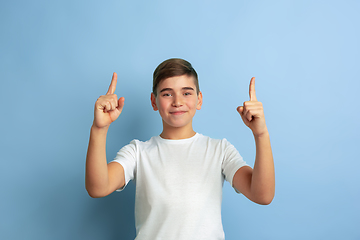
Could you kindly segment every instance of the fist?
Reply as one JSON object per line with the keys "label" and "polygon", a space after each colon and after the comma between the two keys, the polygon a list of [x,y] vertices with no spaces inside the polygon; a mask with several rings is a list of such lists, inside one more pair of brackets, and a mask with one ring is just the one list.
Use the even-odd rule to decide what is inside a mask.
{"label": "fist", "polygon": [[124,98],[122,97],[118,99],[117,95],[115,94],[114,93],[116,88],[117,82],[117,74],[114,72],[111,83],[107,92],[106,95],[103,95],[98,98],[95,104],[94,115],[94,126],[99,128],[103,128],[107,127],[118,118],[122,111],[124,104]]}
{"label": "fist", "polygon": [[267,128],[266,126],[263,108],[263,106],[261,102],[257,101],[255,89],[255,78],[253,77],[250,82],[249,89],[249,94],[250,100],[243,103],[243,106],[239,106],[237,109],[245,125],[249,127],[252,131],[255,136],[259,136],[267,132]]}

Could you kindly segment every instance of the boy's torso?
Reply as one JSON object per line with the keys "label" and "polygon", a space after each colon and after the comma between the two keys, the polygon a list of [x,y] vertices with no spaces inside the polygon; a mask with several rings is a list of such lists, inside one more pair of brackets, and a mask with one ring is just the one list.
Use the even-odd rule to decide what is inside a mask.
{"label": "boy's torso", "polygon": [[136,215],[137,239],[225,239],[221,220],[221,210],[222,190],[225,174],[230,176],[234,174],[225,169],[230,169],[226,161],[232,156],[236,160],[242,160],[240,156],[233,153],[232,145],[225,140],[217,140],[198,134],[191,138],[180,140],[167,140],[157,136],[145,142],[134,141],[136,152],[136,164],[134,177],[136,184],[135,217]]}

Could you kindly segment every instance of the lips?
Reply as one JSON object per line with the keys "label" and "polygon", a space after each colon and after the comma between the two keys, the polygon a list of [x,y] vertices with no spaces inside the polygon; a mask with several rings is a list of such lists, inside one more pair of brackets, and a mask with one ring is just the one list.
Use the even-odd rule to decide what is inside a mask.
{"label": "lips", "polygon": [[181,115],[187,112],[185,111],[173,111],[175,112],[170,112],[170,114],[175,115]]}

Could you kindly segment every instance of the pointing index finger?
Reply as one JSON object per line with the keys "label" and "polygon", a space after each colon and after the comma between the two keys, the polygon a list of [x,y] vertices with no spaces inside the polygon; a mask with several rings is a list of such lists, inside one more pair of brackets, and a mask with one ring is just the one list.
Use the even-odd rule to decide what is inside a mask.
{"label": "pointing index finger", "polygon": [[249,89],[249,93],[250,101],[257,101],[255,89],[255,77],[252,77],[250,82]]}
{"label": "pointing index finger", "polygon": [[107,94],[114,94],[114,93],[116,89],[117,79],[117,75],[115,71],[113,74],[111,83],[108,90]]}

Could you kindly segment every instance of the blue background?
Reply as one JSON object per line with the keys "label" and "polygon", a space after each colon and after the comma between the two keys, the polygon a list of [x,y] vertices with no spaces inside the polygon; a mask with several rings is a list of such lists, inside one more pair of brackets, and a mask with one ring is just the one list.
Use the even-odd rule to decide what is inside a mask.
{"label": "blue background", "polygon": [[254,142],[251,132],[243,123],[235,108],[248,100],[248,85],[251,77],[255,75],[258,100],[263,102],[267,122],[271,137],[276,169],[276,197],[270,206],[260,206],[235,193],[228,183],[224,185],[223,208],[223,223],[227,239],[360,239],[360,218],[359,129],[360,52],[359,45],[360,1],[354,1],[115,1],[33,1],[15,0],[1,2],[0,13],[0,90],[1,104],[0,133],[0,186],[1,190],[0,219],[0,239],[133,239],[135,235],[133,210],[134,206],[134,184],[130,184],[123,193],[114,193],[102,199],[93,199],[88,196],[84,186],[85,159],[90,128],[93,118],[93,107],[97,98],[106,92],[114,70],[120,76],[116,93],[126,99],[122,115],[110,128],[107,145],[108,161],[112,160],[120,147],[134,139],[146,140],[161,132],[161,117],[151,109],[150,100],[153,69],[166,58],[177,57],[189,60],[198,72],[204,99],[203,107],[194,118],[194,130],[214,138],[226,138],[237,147],[244,158],[251,166],[254,162]]}

